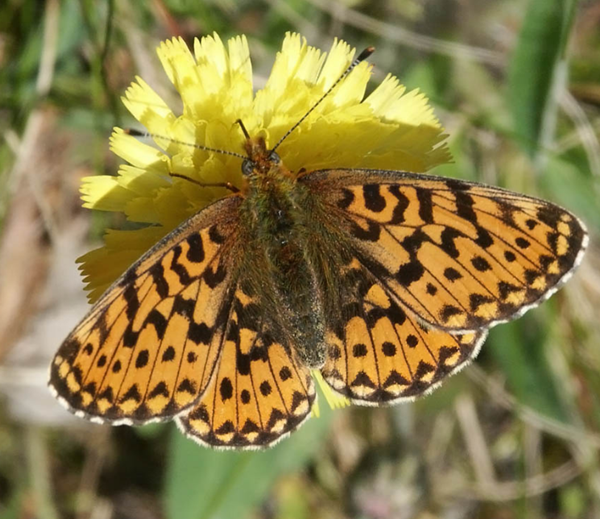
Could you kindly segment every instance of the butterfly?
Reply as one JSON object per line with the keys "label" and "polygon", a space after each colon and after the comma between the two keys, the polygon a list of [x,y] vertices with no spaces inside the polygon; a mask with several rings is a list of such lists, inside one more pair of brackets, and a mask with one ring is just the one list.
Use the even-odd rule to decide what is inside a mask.
{"label": "butterfly", "polygon": [[[271,149],[262,138],[252,138],[239,122],[246,137],[242,188],[227,185],[231,193],[195,214],[144,254],[104,294],[62,344],[52,362],[49,385],[58,400],[77,415],[98,423],[139,424],[174,419],[182,431],[198,443],[220,448],[250,449],[271,446],[308,419],[316,396],[311,370],[318,370],[333,389],[357,404],[378,406],[408,400],[431,391],[476,356],[491,326],[514,319],[552,295],[570,276],[581,261],[587,242],[585,227],[576,216],[552,203],[482,184],[443,177],[390,170],[340,169],[291,172],[274,150],[301,123],[302,119]],[[373,51],[367,48],[325,94],[321,101],[350,70]]]}

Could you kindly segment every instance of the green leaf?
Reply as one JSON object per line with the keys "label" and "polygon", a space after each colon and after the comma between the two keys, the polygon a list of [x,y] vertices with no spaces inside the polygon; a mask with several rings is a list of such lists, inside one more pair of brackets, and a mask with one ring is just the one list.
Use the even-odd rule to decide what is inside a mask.
{"label": "green leaf", "polygon": [[548,311],[547,315],[538,323],[536,316],[529,315],[518,320],[495,328],[491,331],[488,341],[488,350],[501,367],[509,389],[520,402],[552,418],[568,423],[568,419],[556,387],[555,378],[547,359],[546,345],[548,333],[548,328],[541,323],[548,323],[552,318],[549,309],[537,309],[536,314]]}
{"label": "green leaf", "polygon": [[554,133],[554,123],[556,108],[553,93],[557,82],[564,80],[560,73],[564,68],[563,58],[565,45],[570,29],[577,0],[531,0],[526,14],[509,70],[508,101],[513,116],[515,128],[524,148],[531,157],[535,157],[538,151],[550,135]]}
{"label": "green leaf", "polygon": [[269,450],[240,452],[211,450],[198,445],[174,431],[170,448],[170,459],[164,496],[167,519],[208,519],[214,517],[221,519],[244,519],[253,508],[263,500],[276,480],[283,474],[301,469],[319,451],[333,414],[321,397],[321,416],[310,420],[288,438]]}
{"label": "green leaf", "polygon": [[568,209],[573,211],[589,225],[600,228],[600,213],[598,209],[598,195],[591,178],[587,177],[583,170],[562,157],[554,157],[550,156],[544,173],[543,192],[547,198],[563,205]]}

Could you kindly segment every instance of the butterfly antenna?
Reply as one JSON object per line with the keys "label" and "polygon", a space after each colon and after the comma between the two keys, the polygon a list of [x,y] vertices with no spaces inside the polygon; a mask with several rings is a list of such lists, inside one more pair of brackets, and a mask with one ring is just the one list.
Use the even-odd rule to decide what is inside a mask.
{"label": "butterfly antenna", "polygon": [[251,138],[241,119],[237,119],[236,122],[240,127],[244,135],[247,140],[250,140]]}
{"label": "butterfly antenna", "polygon": [[301,119],[290,128],[276,144],[271,151],[275,151],[284,140],[308,117],[315,109],[332,91],[340,82],[346,78],[355,67],[370,56],[375,51],[375,47],[371,46],[365,49],[359,54],[342,74],[321,97],[305,114]]}
{"label": "butterfly antenna", "polygon": [[148,132],[145,132],[130,128],[124,129],[124,133],[131,136],[136,137],[159,139],[167,140],[171,143],[187,146],[206,151],[226,155],[237,157],[243,159],[248,158],[244,155],[229,151],[212,148],[198,144],[185,142],[161,135]]}

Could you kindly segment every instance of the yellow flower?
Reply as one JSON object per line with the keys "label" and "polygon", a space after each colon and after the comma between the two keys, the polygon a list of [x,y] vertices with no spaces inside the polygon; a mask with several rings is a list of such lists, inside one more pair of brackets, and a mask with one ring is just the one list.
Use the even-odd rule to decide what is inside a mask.
{"label": "yellow flower", "polygon": [[[175,173],[206,183],[228,182],[241,185],[241,160],[237,157],[204,151],[193,146],[198,145],[244,154],[244,136],[236,121],[240,118],[251,136],[263,136],[271,147],[305,114],[351,63],[356,50],[343,41],[335,40],[328,54],[312,47],[299,34],[287,34],[265,87],[254,94],[248,44],[244,36],[229,39],[226,47],[216,34],[195,41],[193,54],[181,38],[163,42],[158,49],[158,55],[167,74],[181,98],[182,108],[175,112],[139,76],[126,91],[123,102],[132,115],[155,137],[155,145],[143,142],[115,127],[110,142],[112,151],[128,163],[120,167],[117,176],[97,176],[84,178],[81,189],[85,208],[123,212],[129,221],[147,225],[139,230],[107,230],[104,246],[86,254],[79,259],[90,300],[94,302],[121,273],[157,241],[203,207],[228,193],[224,188],[204,187],[169,175]],[[368,96],[364,98],[372,67],[363,61],[332,92],[276,150],[290,171],[359,167],[403,170],[422,172],[449,160],[442,129],[424,95],[415,90],[408,92],[391,74]]]}

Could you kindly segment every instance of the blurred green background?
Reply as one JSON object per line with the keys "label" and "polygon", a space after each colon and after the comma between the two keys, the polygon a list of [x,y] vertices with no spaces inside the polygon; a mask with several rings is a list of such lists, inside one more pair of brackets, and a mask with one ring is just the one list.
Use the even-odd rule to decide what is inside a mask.
{"label": "blurred green background", "polygon": [[[600,2],[568,0],[152,0],[147,2],[76,0],[5,0],[0,7],[0,518],[154,519],[262,518],[266,519],[599,518],[600,512],[600,259],[596,242],[600,225]],[[243,32],[249,39],[257,85],[263,85],[286,31],[300,31],[312,45],[327,50],[336,36],[359,48],[376,45],[374,85],[392,71],[410,88],[419,87],[431,100],[448,133],[455,163],[436,169],[439,174],[474,179],[546,198],[568,207],[586,221],[591,232],[591,247],[579,271],[563,291],[518,321],[494,328],[476,363],[446,382],[440,390],[412,404],[382,409],[349,408],[333,412],[321,403],[321,415],[270,451],[237,453],[206,450],[183,438],[171,423],[137,428],[92,425],[72,417],[55,403],[45,387],[47,366],[55,350],[87,308],[74,259],[99,243],[104,227],[124,225],[116,216],[82,211],[77,193],[81,177],[95,173],[115,174],[119,162],[107,150],[111,127],[130,121],[119,97],[137,73],[160,93],[168,96],[169,86],[154,51],[160,40],[181,35],[186,41],[216,31],[224,39]]]}

